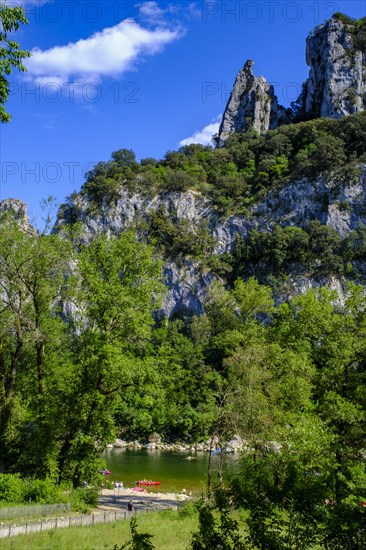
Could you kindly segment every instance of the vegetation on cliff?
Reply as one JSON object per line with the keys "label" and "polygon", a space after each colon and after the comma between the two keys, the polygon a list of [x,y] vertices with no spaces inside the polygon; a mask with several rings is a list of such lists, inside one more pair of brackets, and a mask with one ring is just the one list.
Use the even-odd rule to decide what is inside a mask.
{"label": "vegetation on cliff", "polygon": [[[217,216],[222,220],[233,214],[251,215],[249,208],[263,200],[270,193],[277,192],[291,182],[302,181],[316,181],[323,177],[332,180],[334,190],[345,184],[352,186],[358,182],[366,157],[366,112],[339,119],[319,119],[281,127],[262,136],[254,132],[231,135],[222,148],[214,149],[208,146],[196,145],[185,146],[178,151],[169,151],[161,161],[149,158],[137,163],[133,152],[125,149],[113,153],[110,161],[98,163],[87,175],[80,195],[88,201],[90,213],[97,212],[103,203],[113,208],[123,189],[152,197],[173,192],[193,190],[209,200],[213,217]],[[252,231],[244,243],[239,236],[234,249],[222,256],[212,256],[215,243],[211,230],[216,221],[206,218],[192,226],[187,220],[178,220],[161,208],[148,214],[144,220],[136,222],[139,234],[155,244],[164,257],[178,262],[187,258],[201,262],[204,268],[226,278],[231,284],[238,275],[248,277],[253,275],[269,285],[292,271],[312,277],[317,276],[341,275],[357,281],[364,254],[364,229],[362,225],[345,237],[341,237],[335,230],[316,221],[304,220],[301,227],[278,227],[269,232]],[[78,194],[74,194],[60,210],[59,218],[71,224],[79,220]],[[319,191],[319,208],[327,209],[330,198]],[[344,200],[338,204],[340,211],[347,211],[349,204]]]}
{"label": "vegetation on cliff", "polygon": [[153,196],[159,193],[192,190],[198,191],[211,200],[221,215],[242,212],[270,190],[291,180],[318,177],[329,172],[341,180],[356,178],[357,168],[366,158],[366,112],[337,120],[329,119],[320,119],[284,126],[263,135],[253,132],[232,134],[222,148],[214,149],[209,146],[195,145],[184,146],[178,151],[169,151],[161,161],[149,158],[137,163],[132,151],[122,149],[113,153],[110,161],[98,163],[87,175],[81,193],[89,197],[97,206],[104,200],[112,202],[118,198],[118,192],[123,188]]}

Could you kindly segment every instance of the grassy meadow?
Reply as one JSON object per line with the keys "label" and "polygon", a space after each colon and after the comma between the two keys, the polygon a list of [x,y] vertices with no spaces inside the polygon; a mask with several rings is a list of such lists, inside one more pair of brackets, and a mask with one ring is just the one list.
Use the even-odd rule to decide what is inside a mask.
{"label": "grassy meadow", "polygon": [[[112,550],[116,544],[119,547],[131,538],[129,522],[123,520],[115,522],[86,527],[72,527],[13,537],[6,539],[1,539],[0,546],[2,550]],[[138,532],[147,532],[154,536],[152,542],[157,550],[186,550],[189,545],[192,532],[196,530],[198,524],[197,515],[185,516],[174,511],[168,510],[162,512],[137,515],[138,527]]]}

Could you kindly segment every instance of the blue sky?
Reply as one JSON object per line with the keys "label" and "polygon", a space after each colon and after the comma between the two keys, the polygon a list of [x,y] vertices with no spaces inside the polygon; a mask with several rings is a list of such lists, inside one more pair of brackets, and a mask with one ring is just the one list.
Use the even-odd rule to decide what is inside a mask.
{"label": "blue sky", "polygon": [[366,15],[366,0],[310,1],[265,0],[261,1],[231,0],[180,1],[86,0],[19,0],[26,10],[30,25],[23,27],[13,36],[23,47],[33,51],[33,55],[27,63],[28,73],[24,75],[14,74],[11,78],[11,96],[7,106],[13,117],[10,124],[0,126],[1,198],[14,197],[24,200],[29,206],[30,215],[41,219],[40,201],[53,194],[61,204],[67,195],[82,187],[84,170],[100,160],[108,160],[112,151],[125,147],[133,149],[139,159],[150,156],[161,158],[168,151],[191,141],[192,136],[204,142],[216,128],[220,115],[223,111],[237,73],[248,58],[255,60],[254,74],[265,76],[274,86],[281,103],[285,105],[297,97],[302,82],[307,78],[308,70],[305,60],[305,41],[309,31],[339,10],[358,18]]}

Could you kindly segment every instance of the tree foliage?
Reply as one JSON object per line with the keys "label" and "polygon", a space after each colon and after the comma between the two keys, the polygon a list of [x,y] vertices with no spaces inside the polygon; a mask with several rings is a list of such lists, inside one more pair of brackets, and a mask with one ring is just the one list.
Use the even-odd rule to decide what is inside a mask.
{"label": "tree foliage", "polygon": [[238,522],[231,517],[229,506],[225,502],[220,502],[218,506],[218,514],[219,518],[216,517],[215,508],[212,503],[202,501],[199,504],[199,531],[193,533],[190,547],[193,550],[210,550],[214,548],[219,548],[223,550],[245,550],[248,548],[239,533],[239,527]]}
{"label": "tree foliage", "polygon": [[10,114],[6,111],[5,106],[9,96],[10,88],[8,79],[14,68],[22,72],[26,70],[23,64],[23,60],[31,55],[29,52],[21,49],[17,43],[8,36],[18,30],[21,24],[28,24],[23,8],[19,6],[12,6],[7,4],[7,0],[0,1],[0,122],[9,122],[11,118]]}

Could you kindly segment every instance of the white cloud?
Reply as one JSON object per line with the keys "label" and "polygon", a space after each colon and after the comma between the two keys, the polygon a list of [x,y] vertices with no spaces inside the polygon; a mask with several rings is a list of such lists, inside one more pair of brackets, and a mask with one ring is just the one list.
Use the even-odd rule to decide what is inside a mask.
{"label": "white cloud", "polygon": [[213,135],[217,133],[219,129],[222,117],[222,115],[220,115],[201,130],[196,131],[192,136],[184,139],[179,142],[179,145],[182,146],[193,144],[212,145],[212,139]]}
{"label": "white cloud", "polygon": [[181,6],[170,4],[166,8],[161,8],[156,1],[152,0],[136,5],[139,9],[139,14],[142,18],[147,20],[151,23],[163,23],[166,15],[174,14],[181,10]]}
{"label": "white cloud", "polygon": [[196,19],[202,17],[202,6],[200,7],[196,2],[184,3],[184,5],[177,3],[170,3],[164,7],[160,6],[156,0],[149,0],[147,1],[136,5],[141,19],[148,24],[155,24],[166,25],[166,19],[174,20],[174,16],[178,16],[182,19],[189,19],[187,20]]}
{"label": "white cloud", "polygon": [[160,8],[160,6],[154,1],[149,1],[138,5],[140,14],[146,17],[159,17],[164,14],[164,10]]}
{"label": "white cloud", "polygon": [[132,20],[124,20],[115,26],[96,33],[87,38],[62,46],[56,46],[47,50],[33,49],[31,58],[26,63],[29,75],[36,80],[40,79],[43,83],[47,80],[54,82],[62,79],[66,81],[73,77],[74,79],[100,81],[103,77],[112,76],[116,77],[133,68],[135,63],[144,56],[155,54],[159,52],[168,44],[180,38],[183,34],[182,28],[177,28],[172,30],[165,28],[157,28],[153,30],[145,29]]}
{"label": "white cloud", "polygon": [[202,18],[202,5],[200,8],[194,1],[187,6],[186,11],[187,15],[195,19],[198,18]]}

